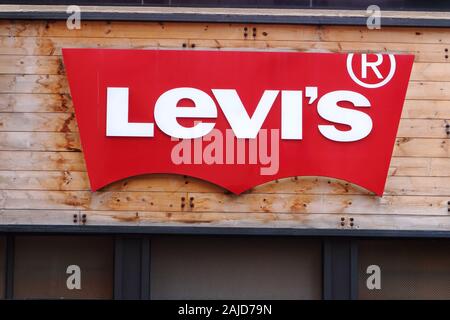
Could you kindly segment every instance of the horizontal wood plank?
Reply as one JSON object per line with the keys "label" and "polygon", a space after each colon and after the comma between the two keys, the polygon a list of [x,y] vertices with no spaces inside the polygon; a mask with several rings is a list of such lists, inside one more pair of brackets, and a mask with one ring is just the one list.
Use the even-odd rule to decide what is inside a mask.
{"label": "horizontal wood plank", "polygon": [[[450,101],[428,100],[405,100],[402,115],[402,119],[442,119],[446,120],[450,119]],[[0,97],[1,100],[1,94]]]}
{"label": "horizontal wood plank", "polygon": [[[61,75],[0,75],[0,93],[50,93],[65,94],[69,93],[69,89],[66,77]],[[430,82],[422,81],[410,81],[406,96],[408,99],[423,100],[450,100],[450,82],[440,82],[434,81]]]}
{"label": "horizontal wood plank", "polygon": [[[152,212],[106,211],[82,211],[87,217],[86,225],[110,225],[153,226],[157,225],[174,226],[242,227],[298,228],[355,230],[361,229],[368,230],[397,230],[401,229],[412,230],[448,230],[450,226],[450,216],[390,215],[366,214],[292,214],[288,213],[278,214],[260,212],[254,213],[193,212],[186,213],[170,212]],[[344,227],[340,224],[344,217]],[[350,217],[352,220],[353,226],[350,226]]]}
{"label": "horizontal wood plank", "polygon": [[[20,171],[0,171],[0,189],[7,190],[77,190],[90,191],[89,181],[86,172],[74,171]],[[188,192],[225,193],[224,189],[208,182],[180,175],[153,174],[130,178],[115,182],[105,187],[100,191],[161,192]],[[350,183],[330,178],[320,177],[293,177],[269,182],[253,188],[249,193],[321,194],[370,194],[370,192]],[[390,176],[386,184],[385,195],[450,195],[450,177],[432,177]]]}
{"label": "horizontal wood plank", "polygon": [[26,56],[4,55],[0,55],[0,74],[18,74],[41,75],[54,75],[63,74],[64,70],[62,57],[54,56]]}
{"label": "horizontal wood plank", "polygon": [[[450,226],[450,216],[390,215],[366,214],[292,214],[288,213],[278,214],[261,212],[253,213],[241,212],[237,213],[209,212],[141,212],[119,211],[82,211],[87,217],[86,225],[106,225],[117,226],[121,225],[140,226],[153,226],[158,225],[173,226],[244,227],[297,228],[355,230],[361,229],[396,230],[402,229],[411,230],[421,230],[425,229],[436,230],[448,230]],[[340,224],[344,217],[344,227]],[[353,226],[350,226],[350,217],[352,220]]]}
{"label": "horizontal wood plank", "polygon": [[415,62],[413,66],[410,79],[412,80],[435,81],[450,81],[450,63],[421,63]]}
{"label": "horizontal wood plank", "polygon": [[389,172],[389,176],[439,176],[443,177],[450,176],[450,159],[446,158],[424,158],[410,157],[412,158],[404,157],[393,157],[391,160]]}
{"label": "horizontal wood plank", "polygon": [[[368,191],[350,183],[344,181],[317,177],[318,178],[295,178],[282,179],[264,184],[253,188],[251,193],[272,193],[301,194],[370,194]],[[442,195],[446,196],[450,195],[450,177],[414,177],[390,176],[387,180],[384,195]]]}
{"label": "horizontal wood plank", "polygon": [[[0,113],[0,131],[48,132],[78,132],[78,127],[76,122],[74,113]],[[397,137],[439,138],[447,138],[447,133],[446,126],[448,122],[446,120],[402,119],[399,126]]]}
{"label": "horizontal wood plank", "polygon": [[67,79],[65,76],[59,75],[0,75],[0,93],[58,93],[60,94],[69,93],[69,89]]}
{"label": "horizontal wood plank", "polygon": [[[43,37],[63,37],[86,38],[96,37],[119,38],[132,38],[155,39],[167,38],[168,39],[183,39],[196,36],[194,35],[210,38],[244,39],[244,28],[248,26],[241,24],[209,24],[187,23],[130,22],[122,21],[90,21],[82,22],[81,29],[68,30],[65,21],[25,21],[15,22],[4,20],[0,22],[0,36]],[[306,38],[310,39],[314,38],[317,39],[317,35],[314,35],[314,28],[309,27],[302,32]]]}
{"label": "horizontal wood plank", "polygon": [[[185,48],[188,42],[188,39],[154,39],[128,38],[82,38],[60,37],[56,38],[52,37],[10,37],[0,36],[0,55],[13,55],[36,56],[62,56],[62,48],[99,48],[122,49],[127,49],[131,48],[136,49],[174,48],[179,49]],[[435,55],[429,53],[430,57]]]}
{"label": "horizontal wood plank", "polygon": [[[0,113],[0,131],[15,131],[38,132],[78,132],[78,128],[74,113]],[[429,125],[433,127],[433,124]]]}
{"label": "horizontal wood plank", "polygon": [[396,136],[400,138],[403,137],[432,138],[448,138],[447,130],[446,126],[450,121],[444,120],[436,120],[414,119],[401,119],[400,121],[399,128]]}
{"label": "horizontal wood plank", "polygon": [[2,20],[0,24],[0,36],[45,37],[68,37],[83,38],[96,37],[119,38],[172,39],[224,39],[243,40],[247,39],[264,40],[333,41],[391,43],[417,43],[446,44],[450,43],[447,30],[442,28],[384,27],[380,30],[370,30],[364,26],[322,26],[304,25],[236,24],[197,23],[149,22],[103,21],[83,21],[80,29],[68,30],[65,21],[14,21]]}
{"label": "horizontal wood plank", "polygon": [[433,139],[411,138],[397,138],[395,143],[393,155],[401,157],[431,157],[450,158],[450,139]]}
{"label": "horizontal wood plank", "polygon": [[166,39],[118,38],[105,38],[35,37],[10,37],[0,36],[0,55],[29,56],[60,56],[63,48],[99,48],[122,49],[168,49],[197,50],[208,49],[225,50],[229,49],[242,50],[266,50],[312,52],[345,52],[380,53],[415,54],[415,62],[432,62],[449,63],[448,50],[449,44],[394,43],[353,42],[339,41],[332,41],[328,42],[320,41],[276,40],[257,40],[253,39],[233,40],[217,38],[213,39]]}
{"label": "horizontal wood plank", "polygon": [[86,169],[83,154],[80,152],[69,152],[21,151],[0,151],[0,170],[21,170],[44,171],[50,170],[53,171],[86,171]]}
{"label": "horizontal wood plank", "polygon": [[414,81],[410,81],[408,87],[406,95],[406,99],[423,100],[450,100],[450,82],[436,82]]}
{"label": "horizontal wood plank", "polygon": [[[9,209],[38,209],[65,210],[69,209],[86,210],[118,210],[147,211],[242,212],[302,213],[307,214],[328,213],[357,214],[406,214],[429,215],[448,215],[447,208],[448,196],[390,196],[376,197],[369,195],[336,195],[332,194],[320,195],[288,194],[261,194],[251,193],[238,196],[221,193],[152,192],[108,192],[66,191],[2,190],[0,194],[0,208]],[[189,205],[182,206],[183,200],[192,198],[193,207]]]}
{"label": "horizontal wood plank", "polygon": [[[31,113],[36,112],[55,112],[72,113],[74,112],[71,98],[69,94],[54,94],[10,93],[2,93],[0,96],[0,112],[27,112]],[[404,104],[402,118],[413,119],[441,119],[446,120],[450,119],[450,100],[406,100]]]}
{"label": "horizontal wood plank", "polygon": [[79,191],[46,191],[0,190],[0,207],[6,209],[73,209],[84,210],[88,209],[97,210],[120,210],[125,208],[129,210],[166,211],[182,211],[181,202],[182,197],[187,198],[187,193],[180,192],[178,193],[154,192],[101,192]]}
{"label": "horizontal wood plank", "polygon": [[[15,171],[19,170],[26,171],[86,171],[83,155],[81,152],[72,152],[20,151],[0,151],[0,170],[11,171]],[[389,172],[389,176],[450,176],[450,160],[447,158],[430,158],[408,157],[392,157]],[[137,182],[141,183],[139,177],[134,177],[122,188],[135,188],[130,186]]]}
{"label": "horizontal wood plank", "polygon": [[[80,151],[81,147],[78,133],[42,132],[0,132],[0,151],[4,150],[29,151]],[[394,156],[407,157],[450,157],[450,139],[407,138],[397,138],[394,149]]]}
{"label": "horizontal wood plank", "polygon": [[[0,55],[0,74],[43,75],[64,75],[64,65],[62,56],[34,56],[12,55]],[[411,76],[411,80],[424,81],[439,81],[446,82],[450,81],[450,63],[426,62],[415,62],[412,69]]]}
{"label": "horizontal wood plank", "polygon": [[365,195],[336,195],[332,194],[320,195],[294,194],[260,194],[252,193],[238,196],[214,193],[189,193],[189,197],[193,197],[194,206],[191,211],[200,212],[213,212],[217,211],[224,212],[282,212],[311,213],[382,214],[414,214],[425,215],[430,214],[443,215],[447,215],[447,201],[448,197],[425,197],[403,196],[383,196],[382,198]]}
{"label": "horizontal wood plank", "polygon": [[409,43],[387,43],[332,41],[310,41],[288,40],[255,40],[251,39],[247,40],[207,39],[189,39],[188,48],[192,48],[194,45],[197,50],[206,49],[229,50],[227,49],[256,50],[297,51],[302,52],[348,53],[383,53],[406,54],[413,54],[415,57],[415,62],[437,62],[446,63],[450,62],[448,55],[448,44],[431,44]]}
{"label": "horizontal wood plank", "polygon": [[[182,226],[223,227],[288,228],[305,229],[374,230],[448,230],[450,226],[450,217],[439,215],[422,216],[416,215],[344,214],[292,214],[288,213],[278,214],[260,212],[256,213],[239,212],[235,213],[211,212],[173,212],[131,211],[104,211],[52,210],[20,210],[0,209],[0,218],[4,224],[13,225],[79,225],[92,226],[96,225],[113,226]],[[80,218],[74,220],[74,216],[79,217],[82,213],[87,221],[83,225]],[[344,226],[340,224],[344,217]],[[353,226],[349,226],[351,217]]]}
{"label": "horizontal wood plank", "polygon": [[74,111],[71,98],[69,94],[54,94],[50,93],[46,94],[20,93],[0,93],[0,112],[43,112],[66,112],[73,113]]}
{"label": "horizontal wood plank", "polygon": [[14,210],[0,209],[0,219],[1,225],[43,225],[47,226],[54,225],[81,225],[81,220],[79,216],[79,210]]}
{"label": "horizontal wood plank", "polygon": [[[1,20],[0,25],[0,224],[80,225],[80,214],[86,214],[88,225],[126,225],[227,226],[352,229],[419,230],[450,230],[448,203],[450,199],[450,140],[445,130],[450,118],[450,31],[443,28],[384,28],[380,31],[354,26],[320,26],[194,23],[180,23],[83,21],[81,30],[67,30],[65,21],[13,21]],[[202,50],[265,50],[311,52],[380,52],[416,55],[392,158],[384,196],[378,197],[359,187],[344,181],[320,177],[295,177],[274,181],[258,186],[237,197],[210,183],[181,175],[142,175],[115,182],[96,192],[91,192],[79,138],[78,130],[61,55],[63,47],[78,48],[114,48]]]}
{"label": "horizontal wood plank", "polygon": [[4,150],[45,151],[81,151],[81,146],[78,133],[35,132],[0,132],[0,150]]}

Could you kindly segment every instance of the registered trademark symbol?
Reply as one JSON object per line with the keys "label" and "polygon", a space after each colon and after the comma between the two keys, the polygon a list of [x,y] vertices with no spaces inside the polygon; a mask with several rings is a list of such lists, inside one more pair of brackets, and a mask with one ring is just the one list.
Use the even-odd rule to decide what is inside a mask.
{"label": "registered trademark symbol", "polygon": [[352,80],[359,85],[363,87],[372,89],[381,87],[388,83],[392,79],[396,69],[396,61],[394,55],[390,54],[389,53],[390,67],[388,75],[384,78],[378,68],[382,64],[384,59],[382,54],[376,54],[377,58],[376,62],[368,62],[367,58],[367,54],[361,54],[361,78],[367,78],[367,71],[369,67],[375,74],[378,79],[382,79],[382,81],[375,83],[367,83],[358,78],[355,74],[352,64],[352,62],[355,54],[351,53],[347,57],[347,70]]}

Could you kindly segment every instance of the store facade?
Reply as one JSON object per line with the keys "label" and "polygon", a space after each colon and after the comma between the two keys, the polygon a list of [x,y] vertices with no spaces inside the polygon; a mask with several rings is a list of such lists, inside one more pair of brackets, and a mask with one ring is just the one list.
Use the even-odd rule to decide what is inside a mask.
{"label": "store facade", "polygon": [[[368,29],[366,11],[262,9],[193,9],[178,7],[82,7],[80,28],[68,29],[66,7],[41,6],[0,6],[0,239],[0,299],[70,299],[74,298],[113,299],[450,299],[450,57],[450,18],[448,12],[420,11],[382,11],[381,29]],[[80,113],[74,103],[74,88],[62,48],[124,49],[187,52],[214,52],[274,53],[343,54],[375,53],[414,56],[398,129],[392,139],[393,150],[383,191],[378,195],[352,182],[302,173],[251,186],[239,194],[202,179],[193,178],[187,173],[139,174],[93,188],[93,177],[109,164],[90,165],[86,153],[85,125],[80,125]],[[226,174],[227,181],[240,181],[242,174]],[[97,143],[88,147],[102,154]],[[305,117],[303,129],[306,135],[308,124]],[[89,94],[83,89],[76,94]],[[72,66],[70,72],[81,71]]]}

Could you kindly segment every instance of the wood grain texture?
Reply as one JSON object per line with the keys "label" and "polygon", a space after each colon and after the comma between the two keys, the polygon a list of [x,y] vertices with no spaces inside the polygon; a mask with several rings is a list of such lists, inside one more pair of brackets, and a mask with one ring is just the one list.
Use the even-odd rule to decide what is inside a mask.
{"label": "wood grain texture", "polygon": [[[2,74],[0,77],[0,93],[36,93],[40,94],[44,93],[61,94],[69,94],[69,88],[66,77],[62,75],[20,75]],[[416,81],[412,80],[409,84],[406,97],[407,99],[422,100],[450,100],[450,82],[436,81]]]}
{"label": "wood grain texture", "polygon": [[[0,151],[16,150],[17,151],[81,151],[81,146],[78,133],[66,132],[68,133],[58,132],[0,132]],[[431,157],[448,158],[450,155],[450,138],[439,139],[421,138],[412,138],[407,137],[403,138],[396,138],[393,156],[410,157]]]}
{"label": "wood grain texture", "polygon": [[437,119],[450,120],[450,101],[442,100],[406,100],[403,109],[402,118],[415,119]]}
{"label": "wood grain texture", "polygon": [[[258,16],[287,17],[314,17],[318,18],[325,17],[366,17],[366,12],[362,10],[358,10],[308,9],[309,10],[290,8],[236,8],[226,7],[222,8],[218,7],[197,7],[193,8],[172,6],[173,7],[161,6],[122,6],[118,5],[110,6],[84,6],[80,6],[81,11],[88,13],[107,14],[115,13],[120,14],[124,13],[129,14],[179,14],[226,15],[247,16],[249,15]],[[0,12],[5,13],[62,13],[66,12],[67,7],[63,5],[47,5],[8,4],[0,6]],[[383,10],[383,17],[394,19],[429,19],[450,20],[450,18],[445,12],[433,11],[412,11],[404,12],[396,10],[392,11],[388,10]]]}
{"label": "wood grain texture", "polygon": [[[184,212],[180,213],[174,212],[151,212],[109,211],[82,211],[87,217],[86,225],[119,225],[142,226],[168,225],[173,226],[234,227],[238,226],[247,227],[296,228],[353,230],[364,229],[398,230],[399,226],[407,230],[448,230],[450,226],[450,217],[446,216],[389,215],[371,214],[296,214],[285,213],[276,215],[272,213],[249,213],[243,212],[239,213],[207,212]],[[344,226],[340,225],[344,217]],[[353,226],[349,226],[351,217]]]}
{"label": "wood grain texture", "polygon": [[[0,209],[0,218],[4,224],[14,225],[21,224],[29,225],[34,224],[40,225],[44,221],[46,225],[94,225],[115,226],[173,226],[230,227],[241,227],[327,229],[352,230],[364,229],[369,230],[398,230],[400,225],[404,230],[434,230],[445,231],[450,228],[450,217],[438,215],[423,216],[413,215],[347,214],[291,214],[287,213],[275,215],[271,213],[254,213],[240,212],[236,213],[210,212],[166,212],[160,211],[156,212],[148,211],[104,211],[52,210],[39,209],[27,210]],[[78,218],[75,223],[72,217],[86,215],[86,220],[84,224]],[[350,226],[350,219],[352,219],[353,226]],[[344,226],[340,225],[344,218]]]}
{"label": "wood grain texture", "polygon": [[49,152],[37,151],[0,151],[0,170],[19,171],[17,170],[40,171],[86,171],[83,155],[81,152]]}
{"label": "wood grain texture", "polygon": [[[76,122],[74,113],[0,113],[0,131],[4,131],[9,132],[14,131],[37,132],[78,132],[78,127]],[[436,128],[439,127],[439,123],[433,123],[425,124],[417,123],[416,126],[423,126]],[[414,126],[414,124],[409,124],[410,126]],[[438,135],[437,131],[434,135]],[[434,121],[432,120],[424,120],[427,121]]]}
{"label": "wood grain texture", "polygon": [[69,89],[66,77],[61,75],[11,75],[0,75],[0,93],[52,93],[67,94],[69,93]]}
{"label": "wood grain texture", "polygon": [[392,43],[333,41],[270,40],[257,40],[253,38],[248,38],[243,40],[217,39],[202,39],[194,38],[172,39],[118,38],[91,37],[87,38],[73,37],[33,37],[11,36],[0,36],[0,55],[23,56],[62,56],[61,48],[102,48],[125,49],[155,49],[206,50],[228,50],[232,49],[249,50],[266,50],[312,52],[363,52],[407,54],[415,54],[415,62],[425,62],[448,63],[448,44]]}
{"label": "wood grain texture", "polygon": [[[0,151],[0,170],[9,171],[42,171],[42,175],[46,175],[45,171],[86,171],[82,152],[22,151]],[[450,176],[450,161],[446,158],[431,158],[409,157],[392,157],[389,172],[389,176],[402,176],[421,177],[432,176],[441,177]],[[151,176],[139,176],[123,182],[128,181],[127,188],[135,182],[146,181]],[[174,177],[163,180],[166,181],[172,181]]]}
{"label": "wood grain texture", "polygon": [[[244,40],[248,38],[256,40],[268,40],[334,41],[363,42],[390,43],[416,43],[449,44],[448,30],[440,28],[431,28],[385,27],[380,30],[370,30],[362,26],[324,26],[272,25],[268,24],[260,25],[236,24],[171,23],[143,22],[136,23],[121,21],[87,21],[83,22],[80,29],[68,30],[65,21],[25,21],[15,22],[4,20],[0,22],[0,36],[45,37],[66,37],[89,38],[94,37],[119,38],[170,39],[184,39],[188,38],[205,39],[225,39]],[[251,33],[245,36],[246,30],[252,30],[256,27],[256,33],[254,37]]]}
{"label": "wood grain texture", "polygon": [[[76,171],[0,171],[0,189],[7,190],[69,190],[88,191],[90,188],[86,172]],[[181,192],[224,193],[223,189],[210,183],[179,175],[153,174],[130,178],[115,182],[103,188],[102,191],[156,192]],[[370,192],[345,182],[324,177],[311,178],[307,177],[293,177],[263,184],[255,187],[245,193],[262,193],[311,194],[351,194],[366,195]],[[392,176],[388,178],[384,195],[417,195],[421,196],[436,195],[448,195],[450,191],[450,177],[432,176]]]}
{"label": "wood grain texture", "polygon": [[[80,30],[67,30],[64,21],[4,21],[0,22],[0,224],[42,224],[65,225],[81,224],[81,219],[72,220],[74,216],[87,215],[87,225],[119,225],[142,226],[149,225],[311,228],[413,230],[450,230],[449,204],[450,198],[450,138],[445,127],[450,121],[450,30],[442,28],[384,28],[380,31],[350,26],[318,26],[276,25],[84,21]],[[295,177],[274,181],[255,187],[239,196],[232,195],[216,185],[185,176],[160,174],[131,177],[111,184],[96,192],[91,192],[61,53],[63,47],[80,48],[110,48],[208,50],[241,50],[319,52],[380,52],[416,55],[383,197],[377,197],[366,190],[347,182],[323,177]],[[351,227],[348,222],[351,216],[355,224]],[[346,222],[341,226],[342,217]]]}
{"label": "wood grain texture", "polygon": [[52,94],[54,93],[46,94],[20,93],[0,93],[0,112],[33,112],[37,113],[50,112],[74,112],[72,101],[69,94]]}
{"label": "wood grain texture", "polygon": [[[0,113],[0,131],[7,132],[15,131],[34,132],[78,132],[78,127],[76,122],[74,113]],[[446,132],[446,126],[450,121],[438,119],[401,119],[397,136],[398,137],[439,138],[445,138],[448,136]]]}
{"label": "wood grain texture", "polygon": [[[430,215],[448,215],[447,208],[447,196],[390,196],[376,197],[368,195],[315,194],[257,193],[249,193],[238,196],[221,193],[155,192],[127,192],[103,191],[99,192],[79,191],[2,190],[0,194],[0,203],[4,209],[13,209],[88,210],[112,211],[116,210],[143,211],[218,212],[260,212],[273,213],[276,220],[277,214],[288,213],[316,214],[320,213],[357,214],[376,214],[397,215],[401,214]],[[187,205],[183,207],[183,199],[192,199],[193,206]]]}
{"label": "wood grain texture", "polygon": [[[62,56],[33,56],[11,55],[0,55],[0,74],[41,75],[64,75],[64,65]],[[415,62],[411,74],[411,80],[436,81],[450,81],[450,63],[430,62]]]}
{"label": "wood grain texture", "polygon": [[[22,93],[0,93],[0,112],[37,113],[42,113],[46,112],[55,113],[59,112],[70,113],[74,112],[71,98],[69,94],[44,94]],[[438,120],[436,119],[446,120],[450,119],[450,100],[406,100],[403,109],[402,119],[423,119]]]}
{"label": "wood grain texture", "polygon": [[32,151],[30,150],[39,151],[81,151],[81,146],[78,133],[41,132],[0,132],[0,150],[23,150]]}

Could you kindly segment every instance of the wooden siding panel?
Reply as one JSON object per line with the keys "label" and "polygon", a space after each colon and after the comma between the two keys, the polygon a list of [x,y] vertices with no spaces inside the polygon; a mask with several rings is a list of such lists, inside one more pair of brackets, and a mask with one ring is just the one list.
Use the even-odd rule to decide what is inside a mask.
{"label": "wooden siding panel", "polygon": [[[380,31],[348,26],[249,25],[243,24],[165,23],[84,21],[80,30],[67,30],[64,21],[4,21],[0,22],[0,224],[31,224],[80,225],[80,219],[73,220],[74,215],[87,214],[87,225],[122,225],[231,226],[307,228],[414,230],[450,230],[448,209],[450,198],[450,137],[446,130],[450,120],[450,28],[384,28]],[[235,196],[210,183],[179,175],[144,175],[115,182],[94,193],[89,190],[89,183],[61,54],[62,47],[83,48],[192,49],[231,50],[266,50],[312,52],[362,52],[411,53],[416,56],[392,158],[384,196],[378,197],[359,187],[343,181],[320,177],[294,177],[270,182],[256,187],[240,196]],[[348,223],[351,216],[354,226]]]}

